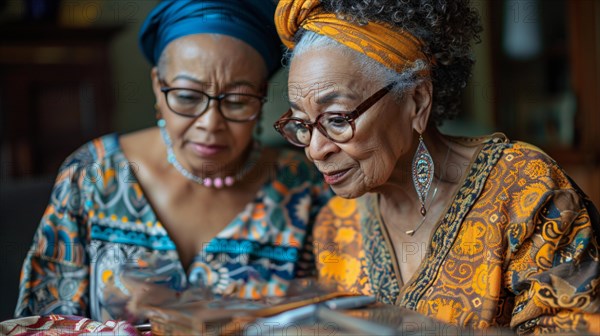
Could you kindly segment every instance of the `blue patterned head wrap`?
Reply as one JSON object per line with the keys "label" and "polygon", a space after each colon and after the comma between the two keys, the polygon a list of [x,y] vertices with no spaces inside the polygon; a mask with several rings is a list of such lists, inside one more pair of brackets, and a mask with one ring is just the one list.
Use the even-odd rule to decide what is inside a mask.
{"label": "blue patterned head wrap", "polygon": [[162,52],[170,42],[178,38],[193,34],[207,33],[227,35],[243,41],[255,49],[264,58],[270,76],[280,67],[281,45],[273,21],[276,6],[272,0],[206,0],[165,0],[158,4],[148,16],[143,24],[139,34],[139,42],[143,53],[152,64],[156,65]]}

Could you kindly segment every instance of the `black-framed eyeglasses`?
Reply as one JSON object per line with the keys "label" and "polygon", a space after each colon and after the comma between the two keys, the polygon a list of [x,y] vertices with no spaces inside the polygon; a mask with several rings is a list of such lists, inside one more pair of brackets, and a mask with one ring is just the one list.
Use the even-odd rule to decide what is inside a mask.
{"label": "black-framed eyeglasses", "polygon": [[172,112],[183,117],[197,118],[208,110],[211,100],[217,101],[217,109],[224,119],[233,122],[243,122],[255,120],[260,114],[262,105],[267,101],[266,97],[249,94],[235,93],[223,93],[216,96],[212,96],[202,91],[193,89],[173,87],[168,86],[161,78],[161,92],[164,93],[167,105]]}
{"label": "black-framed eyeglasses", "polygon": [[314,122],[307,121],[296,117],[291,117],[293,113],[291,109],[278,120],[274,124],[274,128],[288,141],[292,144],[299,147],[305,147],[309,146],[312,136],[313,127],[315,128],[326,137],[336,143],[344,143],[349,141],[353,138],[355,131],[355,120],[389,92],[396,83],[390,83],[385,87],[376,92],[364,101],[352,112],[326,112],[319,115]]}

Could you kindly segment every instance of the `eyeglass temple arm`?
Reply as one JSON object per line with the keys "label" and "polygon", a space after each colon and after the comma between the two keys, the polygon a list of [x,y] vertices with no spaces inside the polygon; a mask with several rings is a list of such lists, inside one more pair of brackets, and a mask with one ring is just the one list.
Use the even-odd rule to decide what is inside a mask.
{"label": "eyeglass temple arm", "polygon": [[377,101],[387,94],[394,87],[396,83],[392,82],[386,86],[375,93],[370,97],[358,106],[348,117],[353,119],[356,118],[366,111],[371,106]]}

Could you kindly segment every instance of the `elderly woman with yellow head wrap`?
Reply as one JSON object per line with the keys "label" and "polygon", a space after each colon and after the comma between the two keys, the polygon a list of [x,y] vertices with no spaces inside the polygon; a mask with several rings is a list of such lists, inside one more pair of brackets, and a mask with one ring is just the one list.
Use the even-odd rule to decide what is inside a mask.
{"label": "elderly woman with yellow head wrap", "polygon": [[[202,288],[213,294],[255,299],[267,296],[284,296],[294,277],[310,274],[314,266],[304,248],[317,211],[330,197],[330,191],[316,170],[301,153],[260,146],[254,135],[267,93],[267,81],[280,66],[282,48],[273,23],[275,3],[261,0],[172,0],[160,2],[148,16],[141,29],[139,39],[142,52],[152,64],[151,83],[155,94],[157,126],[125,135],[111,134],[91,141],[69,157],[61,168],[51,198],[23,267],[16,316],[59,314],[86,316],[98,321],[127,317],[125,306],[129,292],[124,289],[122,297],[107,289],[123,289],[119,274],[121,266],[134,265],[177,292],[191,288]],[[147,260],[159,260],[154,265]]]}
{"label": "elderly woman with yellow head wrap", "polygon": [[281,0],[276,11],[276,26],[281,39],[290,50],[289,96],[291,108],[274,126],[290,143],[302,147],[337,195],[320,213],[314,231],[320,281],[332,283],[344,290],[376,295],[380,302],[402,306],[452,324],[476,328],[509,327],[520,333],[582,331],[600,333],[600,258],[598,239],[600,220],[596,208],[552,158],[530,144],[511,141],[501,134],[472,138],[446,136],[436,129],[441,121],[457,113],[459,95],[469,76],[473,62],[469,46],[481,30],[476,12],[465,1]]}

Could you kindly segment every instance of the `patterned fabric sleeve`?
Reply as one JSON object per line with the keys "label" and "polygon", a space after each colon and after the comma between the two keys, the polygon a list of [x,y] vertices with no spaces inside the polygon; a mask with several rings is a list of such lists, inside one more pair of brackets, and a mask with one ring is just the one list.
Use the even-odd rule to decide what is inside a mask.
{"label": "patterned fabric sleeve", "polygon": [[[597,211],[594,207],[553,161],[544,155],[528,160],[524,169],[525,175],[520,178],[534,180],[523,184],[523,190],[512,195],[514,207],[523,211],[511,211],[507,214],[512,217],[506,232],[508,246],[507,267],[504,279],[508,288],[516,297],[510,325],[520,334],[583,332],[600,335],[600,251],[597,234],[599,220]],[[528,155],[526,150],[520,153]]]}
{"label": "patterned fabric sleeve", "polygon": [[328,201],[332,197],[333,193],[327,184],[323,180],[322,176],[311,163],[306,161],[302,155],[302,160],[307,166],[310,178],[311,187],[311,198],[312,202],[310,206],[307,233],[306,239],[301,251],[296,274],[297,278],[316,277],[315,256],[314,258],[313,248],[315,244],[314,239],[313,230],[317,215],[321,209]]}
{"label": "patterned fabric sleeve", "polygon": [[15,312],[15,317],[21,317],[34,315],[59,314],[88,316],[88,262],[85,250],[87,236],[86,221],[87,215],[83,209],[82,181],[88,177],[84,169],[89,168],[88,162],[92,162],[90,150],[84,146],[68,158],[61,167],[51,194],[50,200],[35,234],[32,245],[23,264],[19,288],[19,296]]}
{"label": "patterned fabric sleeve", "polygon": [[316,261],[318,282],[324,286],[333,288],[338,291],[350,292],[361,295],[374,295],[369,281],[362,236],[360,225],[360,217],[357,199],[344,199],[336,195],[321,210],[316,220],[314,232],[315,241],[314,250]]}

